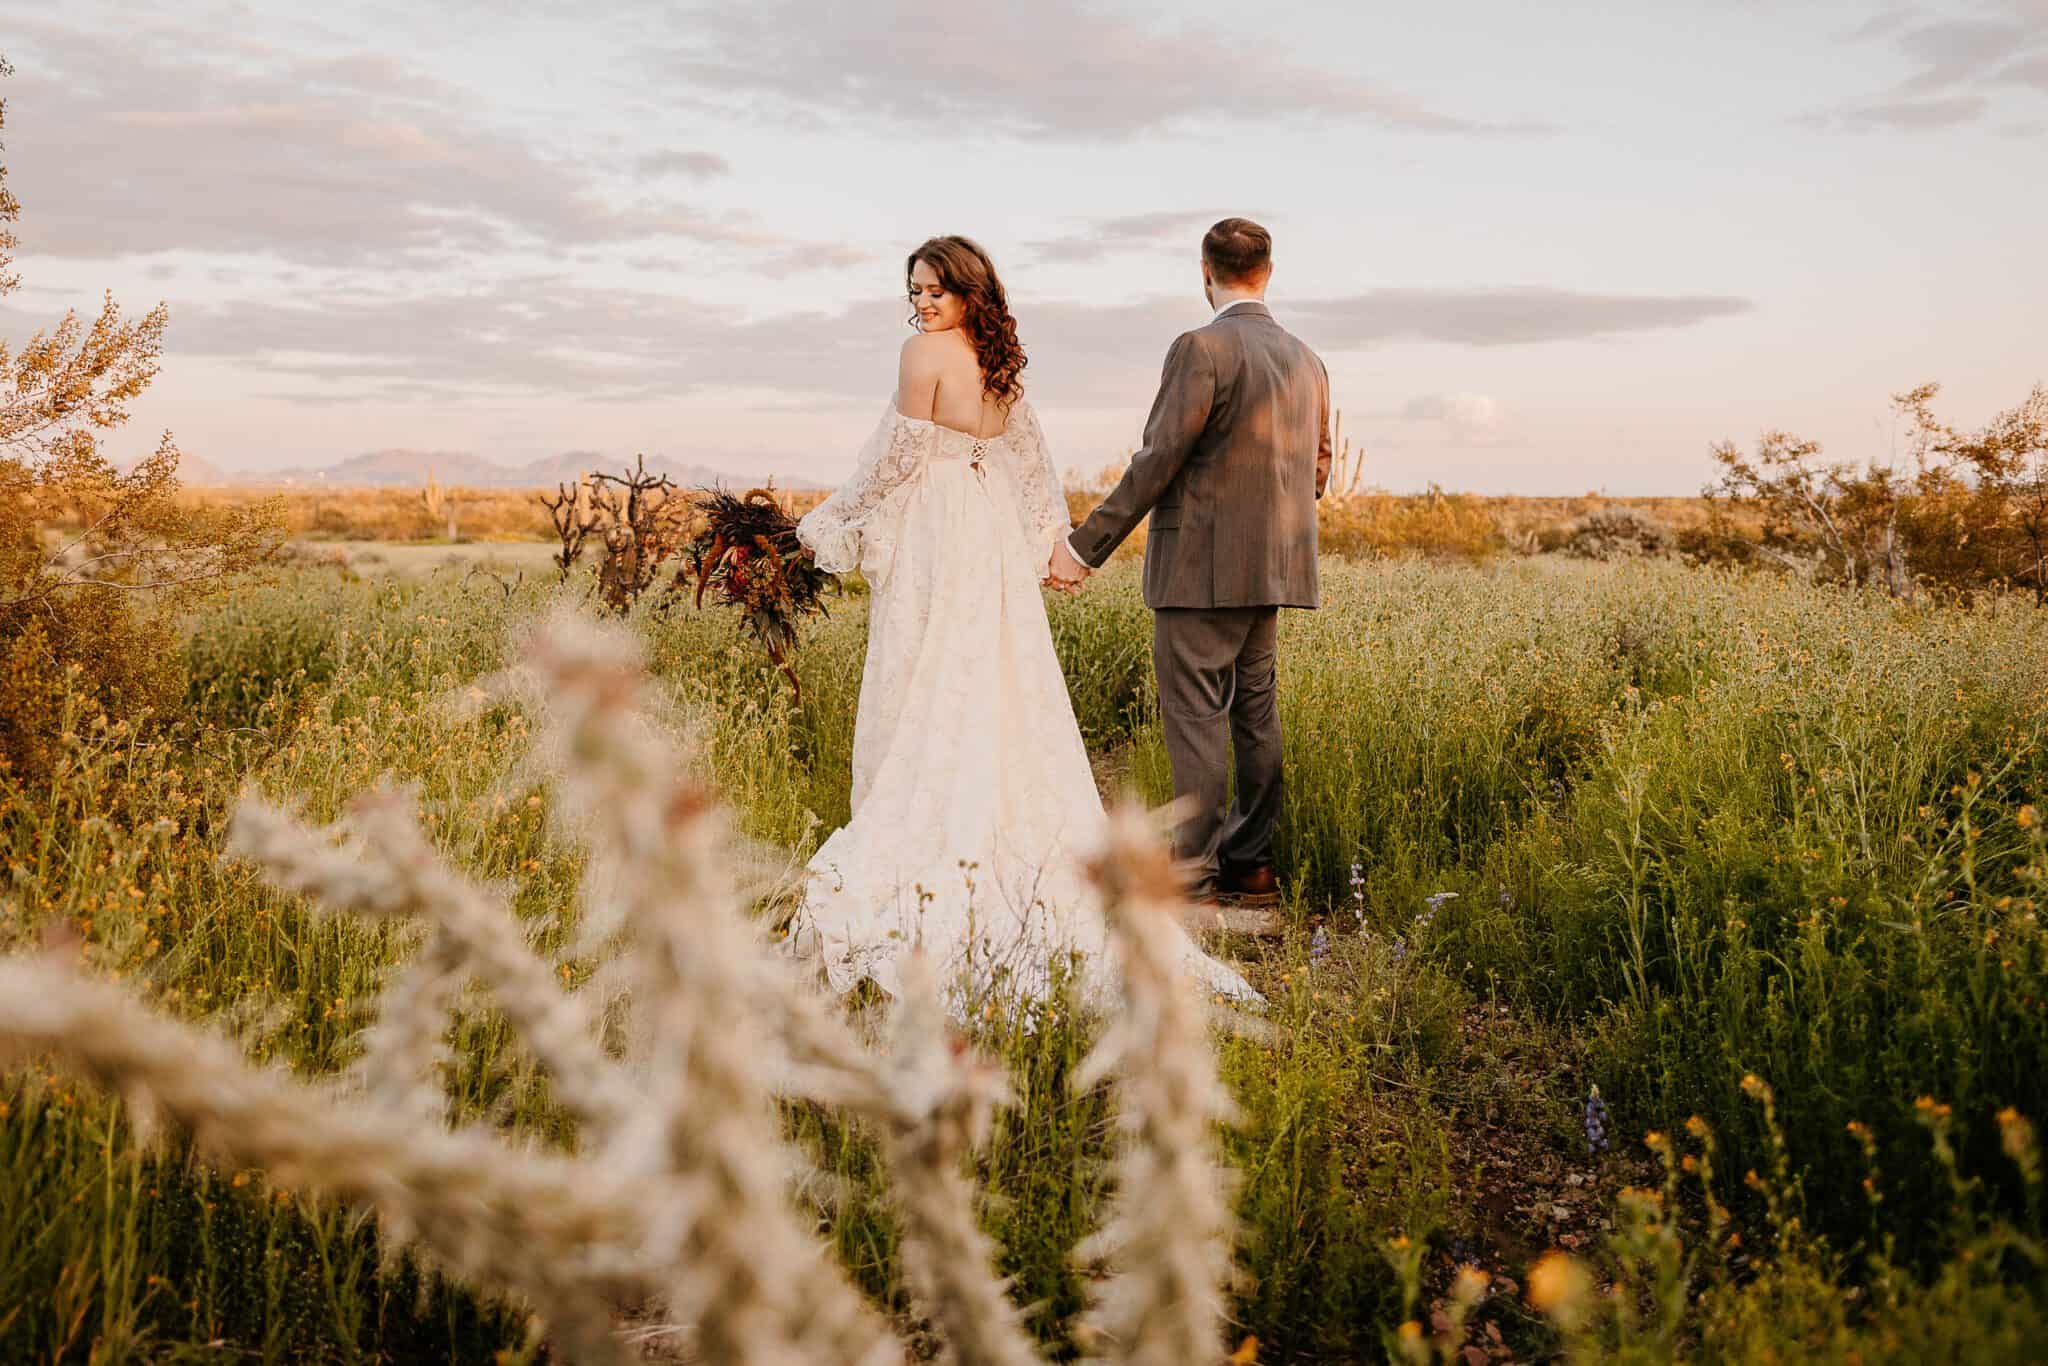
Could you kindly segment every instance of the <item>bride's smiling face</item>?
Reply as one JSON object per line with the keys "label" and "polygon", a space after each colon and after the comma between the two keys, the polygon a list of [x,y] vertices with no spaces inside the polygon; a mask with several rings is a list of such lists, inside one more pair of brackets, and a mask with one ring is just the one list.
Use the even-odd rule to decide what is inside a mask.
{"label": "bride's smiling face", "polygon": [[965,299],[947,289],[937,273],[929,263],[919,259],[912,267],[909,282],[909,298],[917,315],[919,331],[928,333],[953,329],[961,324],[966,308]]}

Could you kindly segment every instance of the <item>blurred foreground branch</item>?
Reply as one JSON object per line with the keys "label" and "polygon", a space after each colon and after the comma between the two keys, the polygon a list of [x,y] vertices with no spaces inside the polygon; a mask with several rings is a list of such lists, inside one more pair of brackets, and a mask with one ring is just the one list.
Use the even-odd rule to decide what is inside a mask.
{"label": "blurred foreground branch", "polygon": [[[626,988],[630,1051],[605,1046],[599,1012],[530,947],[508,904],[446,864],[395,792],[359,798],[334,829],[315,829],[252,797],[240,805],[227,855],[256,863],[272,883],[338,913],[423,923],[419,955],[389,977],[354,1077],[310,1083],[249,1062],[223,1037],[152,1014],[123,989],[87,979],[54,958],[0,960],[0,1051],[56,1055],[189,1130],[215,1155],[375,1213],[386,1239],[475,1284],[522,1299],[542,1315],[557,1352],[585,1362],[632,1359],[622,1319],[652,1313],[678,1325],[704,1359],[724,1363],[897,1363],[906,1352],[882,1315],[851,1283],[789,1197],[789,1174],[802,1166],[785,1142],[774,1102],[781,1093],[832,1106],[878,1125],[889,1161],[912,1288],[958,1361],[1016,1366],[1039,1359],[975,1216],[976,1192],[963,1167],[1006,1093],[1002,1077],[955,1035],[929,970],[913,972],[894,1008],[891,1043],[878,1055],[770,947],[732,888],[725,821],[683,757],[652,722],[632,638],[566,617],[534,632],[525,661],[543,685],[540,754],[556,756],[556,801],[591,849],[586,901]],[[1116,1075],[1125,1138],[1094,1341],[1115,1360],[1174,1363],[1219,1359],[1231,1219],[1212,1134],[1224,1104],[1193,983],[1178,970],[1169,931],[1176,896],[1156,830],[1124,812],[1098,865],[1126,981],[1124,1008],[1077,1085]],[[545,1151],[480,1125],[449,1129],[435,1077],[450,1010],[468,978],[484,983],[578,1125],[575,1152]]]}

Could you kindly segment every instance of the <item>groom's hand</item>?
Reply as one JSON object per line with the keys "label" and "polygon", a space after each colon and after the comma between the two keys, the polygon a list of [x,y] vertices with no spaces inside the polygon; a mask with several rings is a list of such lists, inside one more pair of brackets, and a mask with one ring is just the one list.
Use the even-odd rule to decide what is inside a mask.
{"label": "groom's hand", "polygon": [[1054,542],[1044,581],[1045,586],[1069,593],[1077,591],[1092,571],[1074,556],[1066,540],[1062,538]]}

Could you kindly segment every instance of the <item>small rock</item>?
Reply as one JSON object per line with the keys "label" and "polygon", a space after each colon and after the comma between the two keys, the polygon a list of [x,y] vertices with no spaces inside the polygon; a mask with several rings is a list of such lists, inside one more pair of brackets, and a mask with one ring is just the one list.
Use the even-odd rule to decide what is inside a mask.
{"label": "small rock", "polygon": [[1239,906],[1222,906],[1197,912],[1201,929],[1211,928],[1263,938],[1282,938],[1285,932],[1285,922],[1278,912],[1268,909]]}

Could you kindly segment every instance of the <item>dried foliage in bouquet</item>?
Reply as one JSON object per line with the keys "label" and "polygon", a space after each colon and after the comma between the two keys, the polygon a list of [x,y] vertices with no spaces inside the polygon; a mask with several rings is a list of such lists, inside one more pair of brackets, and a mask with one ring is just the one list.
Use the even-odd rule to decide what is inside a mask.
{"label": "dried foliage in bouquet", "polygon": [[697,578],[696,604],[701,608],[707,587],[716,587],[719,602],[742,609],[741,627],[760,642],[800,699],[801,687],[790,662],[798,641],[798,623],[806,616],[826,613],[825,595],[841,591],[838,577],[822,569],[797,536],[797,524],[771,489],[754,489],[741,496],[717,489],[702,491],[695,503],[706,524],[687,548],[689,569]]}
{"label": "dried foliage in bouquet", "polygon": [[[657,720],[631,636],[563,617],[534,633],[521,675],[541,684],[538,761],[553,770],[555,804],[588,849],[580,941],[624,987],[625,1028],[606,1034],[606,1011],[535,951],[503,892],[474,883],[444,860],[399,793],[372,792],[324,831],[252,797],[239,807],[226,851],[325,911],[421,925],[419,951],[387,979],[358,1065],[348,1077],[310,1082],[248,1060],[226,1036],[152,1013],[129,989],[82,975],[56,955],[0,959],[0,1057],[56,1056],[122,1092],[140,1119],[159,1114],[187,1128],[221,1161],[374,1213],[390,1246],[408,1248],[451,1275],[533,1306],[556,1360],[635,1361],[650,1316],[700,1360],[724,1363],[901,1363],[907,1347],[836,1263],[792,1198],[791,1175],[806,1166],[785,1139],[776,1099],[799,1098],[865,1120],[879,1132],[894,1189],[908,1283],[954,1361],[1009,1366],[1041,1361],[977,1220],[970,1161],[1005,1093],[1002,1077],[955,1034],[929,969],[906,974],[885,1048],[872,1050],[773,948],[729,882],[732,845],[715,804]],[[1098,862],[1126,995],[1087,1072],[1115,1078],[1124,1140],[1090,1345],[1113,1361],[1175,1363],[1218,1360],[1230,1220],[1212,1129],[1223,1103],[1193,984],[1176,969],[1168,930],[1176,895],[1155,830],[1124,812]],[[576,1126],[573,1147],[550,1148],[482,1121],[450,1126],[442,1090],[449,1009],[472,978],[489,990]]]}

